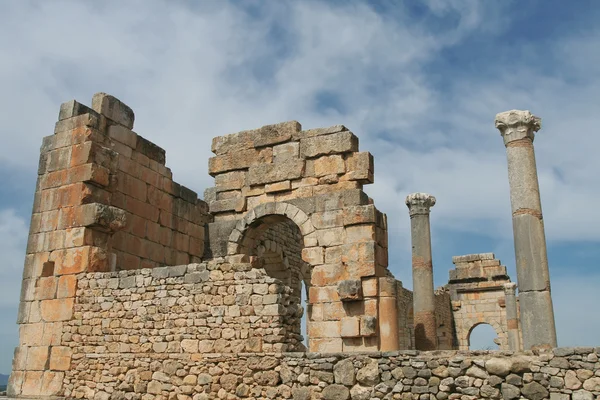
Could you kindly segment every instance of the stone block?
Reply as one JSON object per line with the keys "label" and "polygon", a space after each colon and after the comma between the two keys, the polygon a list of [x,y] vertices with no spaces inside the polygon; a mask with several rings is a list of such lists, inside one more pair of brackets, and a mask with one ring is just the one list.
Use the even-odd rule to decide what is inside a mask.
{"label": "stone block", "polygon": [[271,193],[284,191],[291,190],[291,185],[289,180],[285,180],[285,181],[278,182],[270,184],[266,184],[265,187],[264,191],[267,193]]}
{"label": "stone block", "polygon": [[318,322],[313,322],[309,323],[308,330],[308,334],[310,338],[340,338],[341,321],[320,321]]}
{"label": "stone block", "polygon": [[43,371],[26,371],[25,374],[22,385],[21,394],[23,396],[39,396],[41,393]]}
{"label": "stone block", "polygon": [[44,396],[56,396],[60,394],[63,386],[64,372],[45,371],[42,378],[41,386],[40,390],[40,394]]}
{"label": "stone block", "polygon": [[[252,166],[271,163],[272,161],[272,148],[265,148],[260,150],[254,149],[248,149],[239,151],[216,156],[209,159],[209,174],[212,176],[225,172],[237,170],[247,169]],[[275,181],[287,179],[289,178],[275,179]]]}
{"label": "stone block", "polygon": [[342,277],[344,273],[344,268],[340,261],[336,263],[328,264],[314,266],[312,270],[311,277],[311,284],[318,286],[325,286],[334,284],[338,282]]}
{"label": "stone block", "polygon": [[71,366],[72,349],[68,347],[64,346],[53,346],[51,349],[49,366],[51,370],[60,371],[65,371],[70,370]]}
{"label": "stone block", "polygon": [[361,206],[351,206],[344,208],[343,213],[343,222],[344,226],[360,224],[373,224],[377,223],[377,211],[374,205],[363,205]]}
{"label": "stone block", "polygon": [[328,247],[336,246],[341,245],[344,243],[345,232],[343,227],[334,228],[324,229],[317,230],[317,238],[319,246]]}
{"label": "stone block", "polygon": [[319,177],[330,175],[334,175],[343,174],[345,171],[345,164],[344,160],[341,155],[333,155],[329,156],[325,156],[315,159],[313,163],[314,171],[314,176]]}
{"label": "stone block", "polygon": [[[147,159],[155,161],[161,165],[165,165],[166,161],[166,153],[164,149],[144,138],[140,136],[137,136],[136,141],[136,145],[135,150],[137,151],[132,154],[135,161],[137,155],[142,155],[148,158]],[[149,161],[144,160],[143,165],[149,165]],[[140,161],[138,156],[137,160]]]}
{"label": "stone block", "polygon": [[256,185],[282,181],[301,178],[304,171],[304,160],[290,160],[286,162],[274,164],[268,163],[263,163],[250,166],[249,169],[247,183],[250,185]]}
{"label": "stone block", "polygon": [[344,177],[345,180],[356,181],[361,181],[363,184],[374,183],[374,165],[373,156],[368,152],[351,153],[346,159],[346,174]]}
{"label": "stone block", "polygon": [[320,265],[324,263],[324,249],[321,247],[312,247],[308,248],[304,248],[302,251],[302,259],[306,262],[312,266]]}
{"label": "stone block", "polygon": [[375,336],[377,333],[377,317],[365,315],[360,317],[360,332],[361,336],[369,337],[370,336]]}
{"label": "stone block", "polygon": [[357,317],[346,317],[341,319],[341,337],[360,337],[360,319]]}
{"label": "stone block", "polygon": [[335,301],[340,301],[336,286],[330,286],[320,287],[310,286],[309,291],[308,301],[312,304],[317,303],[323,303]]}
{"label": "stone block", "polygon": [[346,131],[327,135],[304,138],[300,140],[300,153],[302,157],[312,158],[323,155],[339,154],[358,151],[358,138],[350,132]]}
{"label": "stone block", "polygon": [[58,278],[57,291],[56,297],[59,299],[62,298],[75,297],[77,282],[77,277],[74,275],[63,275]]}
{"label": "stone block", "polygon": [[92,114],[96,114],[96,112],[88,107],[80,103],[75,100],[72,100],[61,104],[59,114],[58,121],[60,121],[71,118],[81,115],[90,113]]}
{"label": "stone block", "polygon": [[314,338],[310,337],[309,340],[309,352],[328,353],[338,353],[342,352],[343,342],[341,338]]}
{"label": "stone block", "polygon": [[376,238],[376,232],[375,225],[353,225],[345,227],[345,235],[344,242],[348,244],[350,243],[369,242],[374,242]]}
{"label": "stone block", "polygon": [[103,93],[95,93],[92,99],[92,109],[98,113],[101,114],[115,122],[124,126],[132,130],[135,117],[132,109],[113,96]]}
{"label": "stone block", "polygon": [[46,370],[48,365],[49,347],[47,346],[35,346],[27,348],[26,370],[31,371],[41,371]]}
{"label": "stone block", "polygon": [[73,314],[74,298],[64,298],[66,299],[43,300],[40,304],[40,309],[43,320],[47,322],[66,321],[71,319]]}
{"label": "stone block", "polygon": [[246,185],[246,179],[247,171],[232,171],[226,173],[215,175],[215,186],[217,192],[240,189]]}
{"label": "stone block", "polygon": [[362,281],[362,290],[363,296],[368,297],[376,297],[378,294],[378,278],[374,277],[370,277],[372,278],[363,278]]}
{"label": "stone block", "polygon": [[259,147],[268,146],[289,141],[292,137],[294,135],[301,131],[301,125],[296,121],[289,121],[272,125],[266,125],[254,131],[252,135],[254,147]]}
{"label": "stone block", "polygon": [[337,285],[337,290],[339,297],[341,301],[354,301],[362,299],[362,285],[360,280],[342,280]]}
{"label": "stone block", "polygon": [[240,197],[238,198],[232,198],[224,200],[219,200],[209,203],[209,209],[211,213],[219,213],[231,211],[240,212],[244,211],[246,206],[246,198]]}
{"label": "stone block", "polygon": [[55,298],[58,279],[57,277],[52,276],[50,277],[43,277],[38,279],[36,284],[35,291],[35,300],[42,300],[51,299]]}
{"label": "stone block", "polygon": [[297,159],[299,156],[299,142],[290,142],[276,145],[273,148],[273,161],[276,163],[280,163],[292,159]]}

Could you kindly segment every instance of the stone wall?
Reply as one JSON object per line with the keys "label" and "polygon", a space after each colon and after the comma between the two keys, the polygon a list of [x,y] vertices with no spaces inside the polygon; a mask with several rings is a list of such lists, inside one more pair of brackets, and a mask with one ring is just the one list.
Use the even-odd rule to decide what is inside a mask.
{"label": "stone wall", "polygon": [[442,287],[437,289],[435,292],[435,311],[437,327],[438,349],[441,350],[451,350],[457,348],[456,332],[454,315],[452,310],[450,293],[447,289]]}
{"label": "stone wall", "polygon": [[66,378],[65,395],[70,398],[103,399],[153,399],[176,398],[180,400],[229,399],[243,398],[258,399],[290,399],[367,400],[375,398],[390,399],[517,399],[592,400],[600,396],[600,364],[598,360],[600,348],[564,348],[545,353],[531,353],[477,352],[471,353],[448,351],[421,353],[414,351],[379,353],[347,354],[292,353],[280,354],[175,354],[105,354],[85,353],[78,361],[78,367]]}
{"label": "stone wall", "polygon": [[204,249],[205,224],[213,219],[207,212],[207,204],[197,198],[197,194],[173,181],[171,171],[165,167],[165,151],[132,131],[134,116],[130,108],[113,97],[99,92],[92,99],[92,109],[74,101],[62,104],[53,135],[43,138],[29,236],[26,253],[18,320],[20,327],[20,343],[13,372],[14,380],[24,379],[28,388],[41,384],[43,393],[52,392],[63,371],[68,368],[67,357],[58,348],[65,322],[73,319],[79,272],[104,271],[153,267],[199,261]]}

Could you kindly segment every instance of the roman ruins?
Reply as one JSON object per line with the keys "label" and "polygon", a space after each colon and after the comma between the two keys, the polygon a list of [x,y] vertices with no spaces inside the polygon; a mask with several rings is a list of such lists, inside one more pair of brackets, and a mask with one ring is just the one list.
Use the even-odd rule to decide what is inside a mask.
{"label": "roman ruins", "polygon": [[[213,138],[209,170],[215,181],[201,200],[193,191],[175,182],[166,162],[165,150],[134,132],[134,112],[113,96],[98,92],[88,107],[74,100],[62,104],[53,134],[43,139],[18,312],[19,344],[15,351],[7,395],[17,398],[113,400],[294,399],[589,399],[600,398],[600,348],[557,348],[541,207],[533,147],[533,136],[541,121],[526,111],[509,111],[496,117],[507,151],[518,282],[512,283],[505,268],[492,252],[453,256],[448,284],[434,289],[430,223],[430,212],[436,201],[432,195],[416,192],[405,198],[411,220],[413,291],[407,289],[388,269],[388,220],[362,188],[374,180],[374,160],[370,153],[359,150],[359,139],[343,125],[304,130],[298,122],[292,121]],[[471,331],[480,324],[492,325],[500,351],[469,351]],[[447,268],[447,260],[437,260],[434,268]]]}

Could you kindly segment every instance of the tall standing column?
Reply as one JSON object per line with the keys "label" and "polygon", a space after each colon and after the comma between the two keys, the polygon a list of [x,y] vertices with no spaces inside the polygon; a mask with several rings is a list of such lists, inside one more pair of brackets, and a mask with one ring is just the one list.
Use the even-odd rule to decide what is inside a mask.
{"label": "tall standing column", "polygon": [[507,321],[507,332],[509,349],[513,351],[521,351],[517,308],[515,291],[517,286],[514,282],[510,282],[505,284],[504,283],[506,317]]}
{"label": "tall standing column", "polygon": [[507,154],[515,252],[519,293],[520,317],[524,349],[547,347],[556,347],[557,343],[553,308],[551,296],[546,244],[533,142],[535,133],[541,128],[541,119],[533,115],[528,111],[513,110],[497,114],[495,124],[503,137]]}
{"label": "tall standing column", "polygon": [[437,350],[437,326],[435,314],[435,301],[431,247],[430,224],[430,209],[436,202],[435,197],[425,193],[414,193],[407,196],[406,200],[411,220],[412,260],[413,292],[414,329],[415,335],[415,345],[417,350]]}

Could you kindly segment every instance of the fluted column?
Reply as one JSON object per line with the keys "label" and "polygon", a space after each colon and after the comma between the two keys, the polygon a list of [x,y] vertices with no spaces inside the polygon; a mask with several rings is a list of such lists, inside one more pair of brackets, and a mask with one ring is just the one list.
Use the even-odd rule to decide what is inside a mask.
{"label": "fluted column", "polygon": [[518,317],[516,298],[516,294],[515,294],[517,285],[513,281],[505,284],[504,283],[506,317],[507,321],[507,333],[509,349],[513,351],[521,351],[520,341]]}
{"label": "fluted column", "polygon": [[524,349],[547,347],[556,347],[557,343],[553,308],[551,296],[546,244],[533,142],[535,134],[541,127],[541,119],[533,115],[528,111],[513,110],[497,114],[495,124],[503,137],[507,154],[515,252],[519,293],[520,317]]}
{"label": "fluted column", "polygon": [[435,301],[431,247],[430,224],[430,209],[436,202],[435,197],[425,193],[414,193],[407,196],[406,200],[411,220],[412,264],[413,286],[413,300],[415,343],[416,350],[437,350],[437,325],[435,315]]}

